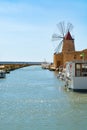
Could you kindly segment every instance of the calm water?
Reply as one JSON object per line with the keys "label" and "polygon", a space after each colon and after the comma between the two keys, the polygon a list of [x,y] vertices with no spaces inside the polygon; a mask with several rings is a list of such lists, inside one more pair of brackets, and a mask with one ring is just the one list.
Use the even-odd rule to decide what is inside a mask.
{"label": "calm water", "polygon": [[31,66],[33,67],[28,67],[17,70],[14,71],[7,75],[6,79],[0,79],[0,130],[83,130],[87,130],[87,94],[76,93],[64,90],[63,83],[56,78],[56,73],[47,70],[43,70],[38,66]]}

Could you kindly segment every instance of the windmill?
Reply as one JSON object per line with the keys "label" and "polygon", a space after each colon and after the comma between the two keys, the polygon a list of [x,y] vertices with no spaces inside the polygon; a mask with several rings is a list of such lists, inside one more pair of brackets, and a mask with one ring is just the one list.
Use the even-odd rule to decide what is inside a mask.
{"label": "windmill", "polygon": [[63,42],[67,33],[69,32],[70,33],[73,28],[73,25],[71,23],[67,23],[66,27],[64,22],[59,22],[61,23],[57,24],[57,28],[59,29],[60,34],[54,33],[52,36],[52,41],[59,41],[59,43],[56,48],[55,47],[54,53],[59,54],[57,53],[61,52],[61,47],[62,49]]}

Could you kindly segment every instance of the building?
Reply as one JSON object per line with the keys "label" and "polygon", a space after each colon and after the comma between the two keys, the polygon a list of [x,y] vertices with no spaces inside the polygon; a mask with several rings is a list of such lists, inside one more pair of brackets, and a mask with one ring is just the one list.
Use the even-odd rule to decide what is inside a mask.
{"label": "building", "polygon": [[64,36],[63,41],[62,51],[59,53],[54,53],[53,58],[53,64],[55,68],[58,68],[60,66],[64,66],[65,63],[69,61],[80,60],[78,61],[83,60],[87,60],[87,49],[85,49],[81,51],[76,51],[75,48],[74,40],[71,35],[69,31],[68,31],[66,35]]}

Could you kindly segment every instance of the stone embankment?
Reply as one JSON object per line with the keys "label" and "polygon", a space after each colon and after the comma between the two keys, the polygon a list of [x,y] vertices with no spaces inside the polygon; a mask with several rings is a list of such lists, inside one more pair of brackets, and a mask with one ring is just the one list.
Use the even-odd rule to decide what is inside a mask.
{"label": "stone embankment", "polygon": [[29,66],[28,64],[10,64],[8,65],[2,65],[4,66],[4,70],[7,72],[17,69],[24,67]]}

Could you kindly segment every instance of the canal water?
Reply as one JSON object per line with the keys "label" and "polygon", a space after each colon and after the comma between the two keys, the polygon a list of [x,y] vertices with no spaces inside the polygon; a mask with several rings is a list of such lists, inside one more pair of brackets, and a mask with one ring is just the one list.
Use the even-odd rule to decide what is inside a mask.
{"label": "canal water", "polygon": [[83,130],[87,130],[87,94],[77,93],[65,90],[62,82],[56,78],[57,73],[51,71],[45,70],[44,70],[39,66],[30,66],[32,67],[27,67],[23,68],[13,71],[9,74],[7,74],[5,79],[0,79],[0,130]]}

